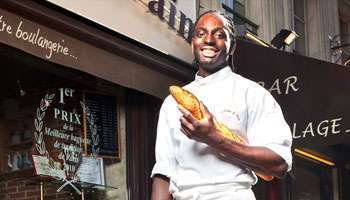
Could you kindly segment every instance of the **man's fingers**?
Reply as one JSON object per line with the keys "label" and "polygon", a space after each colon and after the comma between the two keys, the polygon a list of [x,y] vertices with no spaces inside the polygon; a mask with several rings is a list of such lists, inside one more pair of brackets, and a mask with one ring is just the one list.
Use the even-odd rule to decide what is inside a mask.
{"label": "man's fingers", "polygon": [[205,117],[206,116],[211,116],[211,114],[208,109],[202,102],[201,100],[200,102],[200,108],[202,111]]}
{"label": "man's fingers", "polygon": [[186,120],[192,124],[193,124],[197,123],[197,119],[194,117],[193,116],[188,110],[183,107],[184,106],[179,105],[178,108],[183,115],[184,118],[186,118]]}
{"label": "man's fingers", "polygon": [[194,128],[193,124],[188,121],[187,118],[185,118],[184,116],[180,118],[181,127],[183,127],[189,130],[190,131],[194,131]]}
{"label": "man's fingers", "polygon": [[181,105],[179,103],[178,108],[183,115],[186,116],[192,114],[190,112]]}
{"label": "man's fingers", "polygon": [[185,135],[190,139],[192,138],[192,136],[190,132],[185,128],[180,128],[181,132]]}

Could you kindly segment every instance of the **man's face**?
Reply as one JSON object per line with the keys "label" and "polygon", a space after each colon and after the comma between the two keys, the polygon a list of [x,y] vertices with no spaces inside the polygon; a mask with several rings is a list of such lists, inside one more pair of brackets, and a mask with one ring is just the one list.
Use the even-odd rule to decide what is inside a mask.
{"label": "man's face", "polygon": [[192,49],[194,56],[200,67],[200,71],[203,70],[208,74],[214,73],[227,65],[227,58],[228,50],[230,45],[228,41],[228,36],[225,31],[224,26],[223,19],[215,13],[208,13],[200,18],[195,28],[194,35],[192,39]]}

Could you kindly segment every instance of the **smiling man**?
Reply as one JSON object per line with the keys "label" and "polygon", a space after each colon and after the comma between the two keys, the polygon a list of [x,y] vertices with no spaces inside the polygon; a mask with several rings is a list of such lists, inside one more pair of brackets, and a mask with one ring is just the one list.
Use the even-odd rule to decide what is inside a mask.
{"label": "smiling man", "polygon": [[[290,149],[292,142],[290,130],[284,119],[280,107],[271,95],[263,88],[256,83],[234,73],[231,58],[235,49],[234,26],[232,20],[215,11],[209,11],[200,16],[195,24],[195,28],[191,44],[198,70],[194,81],[183,87],[195,95],[201,102],[201,108],[204,114],[204,120],[197,121],[188,111],[178,107],[174,99],[170,96],[165,99],[161,108],[158,123],[156,149],[156,163],[152,172],[153,181],[152,200],[174,199],[179,200],[252,200],[256,199],[250,187],[258,181],[254,171],[279,178],[284,178],[287,171],[291,169],[292,158]],[[248,146],[238,143],[221,135],[215,127],[213,117],[246,140]]]}

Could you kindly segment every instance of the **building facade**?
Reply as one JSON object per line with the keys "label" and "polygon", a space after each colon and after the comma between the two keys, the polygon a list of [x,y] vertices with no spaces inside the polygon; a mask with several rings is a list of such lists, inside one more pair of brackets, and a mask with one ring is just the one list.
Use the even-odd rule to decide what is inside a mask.
{"label": "building facade", "polygon": [[[254,0],[245,0],[227,1],[223,0],[213,1],[205,0],[199,2],[199,12],[212,9],[221,10],[229,14],[233,14],[223,8],[222,4],[225,4],[234,9],[235,14],[245,17],[245,21],[250,21],[258,26],[256,34],[259,38],[269,43],[278,32],[282,29],[294,30],[300,37],[286,51],[310,57],[335,63],[344,64],[349,58],[349,46],[342,48],[342,53],[333,48],[342,44],[349,44],[349,32],[350,22],[349,15],[350,3],[346,0],[332,0],[328,1],[316,0],[264,0],[260,1]],[[248,27],[250,23],[246,23]]]}

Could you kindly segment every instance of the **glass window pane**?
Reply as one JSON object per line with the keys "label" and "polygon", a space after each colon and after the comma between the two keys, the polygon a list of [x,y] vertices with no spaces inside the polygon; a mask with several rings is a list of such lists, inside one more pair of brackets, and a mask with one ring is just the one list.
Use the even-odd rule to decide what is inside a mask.
{"label": "glass window pane", "polygon": [[300,36],[296,39],[295,44],[295,49],[296,53],[303,55],[306,55],[305,44],[305,30],[304,23],[303,23],[297,19],[295,19],[295,32]]}
{"label": "glass window pane", "polygon": [[234,8],[236,12],[244,16],[245,16],[245,7],[243,3],[240,2],[242,1],[235,1],[235,8]]}
{"label": "glass window pane", "polygon": [[304,20],[304,10],[305,4],[304,0],[295,0],[293,1],[294,3],[294,14],[300,18],[300,19]]}
{"label": "glass window pane", "polygon": [[[340,34],[343,35],[348,35],[350,31],[349,32],[348,24],[344,21],[341,19],[339,20],[340,28]],[[341,43],[344,44],[348,44],[346,43],[350,42],[350,37],[341,37]]]}
{"label": "glass window pane", "polygon": [[234,0],[228,0],[224,1],[226,5],[230,7],[231,8],[233,8],[233,4]]}
{"label": "glass window pane", "polygon": [[234,0],[237,2],[243,5],[245,4],[245,0]]}

